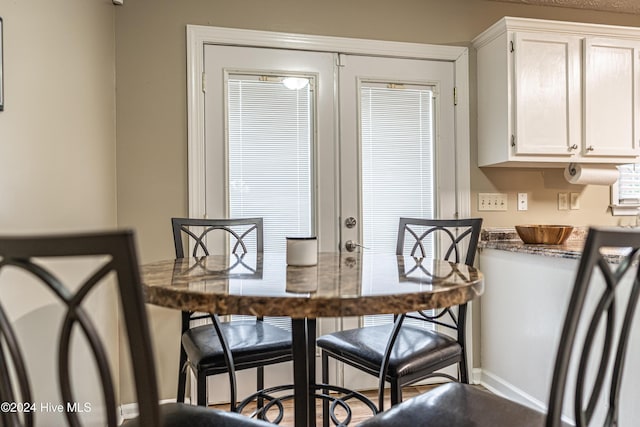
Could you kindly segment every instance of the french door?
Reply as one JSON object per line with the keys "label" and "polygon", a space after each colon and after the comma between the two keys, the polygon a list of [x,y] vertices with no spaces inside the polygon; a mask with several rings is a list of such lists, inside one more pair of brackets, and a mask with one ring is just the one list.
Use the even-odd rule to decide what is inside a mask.
{"label": "french door", "polygon": [[[190,113],[190,215],[211,217],[260,216],[265,218],[265,250],[283,250],[286,235],[318,235],[321,251],[365,251],[394,252],[399,216],[452,218],[465,209],[459,202],[465,198],[460,192],[460,160],[468,168],[468,147],[460,152],[456,131],[454,96],[457,66],[455,60],[410,59],[394,57],[394,49],[388,49],[389,55],[341,54],[324,47],[316,51],[287,48],[254,47],[264,43],[262,39],[247,46],[202,43],[201,55],[201,77],[196,82],[190,73],[190,84],[200,90],[190,92],[195,106]],[[358,327],[362,319],[319,319],[319,335],[339,328]],[[266,383],[281,384],[291,373],[291,367],[268,369]],[[250,394],[254,386],[253,372],[239,374],[240,395]],[[376,381],[359,383],[361,375],[345,374],[350,387],[371,387]],[[210,388],[222,392],[226,389],[226,377],[220,377]],[[335,381],[342,381],[342,370]]]}
{"label": "french door", "polygon": [[[392,253],[396,251],[399,217],[434,218],[453,218],[456,212],[455,181],[455,136],[453,90],[453,66],[451,62],[341,55],[339,72],[340,140],[341,237],[343,250],[359,250]],[[350,367],[337,365],[333,369],[337,380],[357,389],[376,389],[377,379]],[[394,322],[391,315],[338,319],[339,329],[350,329],[365,325]],[[364,269],[363,275],[372,274]]]}
{"label": "french door", "polygon": [[[205,149],[206,216],[211,218],[244,217],[263,217],[265,251],[284,251],[287,236],[318,235],[321,251],[337,251],[338,234],[336,214],[338,201],[335,190],[337,183],[336,121],[334,68],[335,54],[325,53],[215,45],[207,45],[204,49],[204,75],[206,91],[204,98],[206,144]],[[292,382],[292,364],[271,365],[265,372],[265,387]],[[222,375],[208,378],[211,402],[227,401],[227,376]],[[246,396],[255,391],[255,372],[238,372],[238,396]],[[218,251],[225,251],[225,241],[215,242]],[[289,87],[290,81],[300,84]]]}

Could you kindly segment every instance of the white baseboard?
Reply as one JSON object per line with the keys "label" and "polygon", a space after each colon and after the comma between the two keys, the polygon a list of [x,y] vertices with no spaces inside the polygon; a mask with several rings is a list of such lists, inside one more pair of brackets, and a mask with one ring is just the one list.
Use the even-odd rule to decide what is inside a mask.
{"label": "white baseboard", "polygon": [[120,405],[120,419],[121,417],[119,424],[123,423],[122,422],[122,421],[136,417],[138,414],[138,407],[137,403],[128,403],[130,404],[126,404]]}
{"label": "white baseboard", "polygon": [[[498,376],[486,370],[478,369],[474,369],[472,373],[474,380],[479,373],[480,380],[479,383],[491,392],[529,407],[540,412],[547,413],[548,404],[539,400],[528,394],[522,390]],[[566,425],[575,426],[573,420],[565,415],[563,415],[562,420]]]}
{"label": "white baseboard", "polygon": [[546,403],[542,402],[498,376],[486,370],[479,369],[480,373],[480,379],[479,383],[493,393],[517,402],[541,412],[546,412],[547,408]]}
{"label": "white baseboard", "polygon": [[[138,415],[138,403],[129,403],[127,404],[120,405],[120,416],[119,425],[125,420],[129,419],[134,418]],[[173,403],[177,401],[174,399],[167,399],[162,401],[161,399],[160,404]],[[189,403],[187,399],[185,399],[185,403]]]}
{"label": "white baseboard", "polygon": [[471,370],[470,383],[476,385],[483,383],[482,382],[482,369],[480,368],[474,368]]}

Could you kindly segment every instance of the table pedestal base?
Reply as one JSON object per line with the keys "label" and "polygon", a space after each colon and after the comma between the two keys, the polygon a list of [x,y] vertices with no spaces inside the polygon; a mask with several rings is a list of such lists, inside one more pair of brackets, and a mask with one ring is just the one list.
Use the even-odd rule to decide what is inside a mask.
{"label": "table pedestal base", "polygon": [[[283,414],[282,401],[294,399],[294,417],[295,427],[316,427],[316,399],[323,399],[329,402],[330,410],[328,415],[324,414],[324,426],[328,426],[328,417],[335,425],[342,426],[347,425],[351,419],[351,411],[347,400],[356,399],[362,402],[371,409],[374,415],[378,412],[376,407],[370,400],[360,393],[332,385],[317,384],[315,375],[316,367],[316,318],[292,318],[292,344],[294,379],[294,385],[279,386],[259,391],[241,402],[236,410],[241,413],[248,403],[255,400],[259,409],[253,415],[263,419],[270,409],[277,406],[279,414],[271,422],[277,424],[282,420]],[[346,415],[342,422],[335,413],[335,408],[342,408]],[[279,396],[276,394],[293,389],[293,394]],[[340,393],[343,397],[329,394],[332,391]],[[319,394],[317,390],[323,391]]]}
{"label": "table pedestal base", "polygon": [[[313,385],[314,391],[311,396],[314,403],[313,414],[315,418],[315,399],[321,399],[329,402],[329,413],[324,415],[324,425],[327,426],[331,424],[340,427],[349,425],[352,418],[352,412],[349,401],[359,401],[371,410],[372,416],[378,412],[377,408],[373,402],[361,393],[337,386],[321,384]],[[283,385],[261,390],[248,397],[238,404],[236,408],[236,412],[243,413],[251,402],[258,402],[257,408],[246,415],[265,420],[274,424],[279,424],[284,416],[284,406],[282,402],[295,399],[294,394],[290,391],[294,389],[294,385]],[[336,414],[336,409],[341,410],[343,416]]]}

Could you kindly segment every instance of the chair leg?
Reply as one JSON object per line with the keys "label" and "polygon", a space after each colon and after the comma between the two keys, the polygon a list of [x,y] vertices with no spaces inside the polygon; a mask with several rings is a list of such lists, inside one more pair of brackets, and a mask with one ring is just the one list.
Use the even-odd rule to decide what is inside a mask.
{"label": "chair leg", "polygon": [[461,383],[469,384],[469,377],[467,364],[466,355],[465,351],[463,350],[461,359],[459,363],[460,377],[460,379],[459,377]]}
{"label": "chair leg", "polygon": [[[264,389],[264,367],[260,365],[257,369],[257,378],[256,391],[260,391]],[[264,400],[262,397],[258,397],[257,402],[257,409],[261,409],[262,408],[264,404]],[[258,417],[261,418],[263,417]]]}
{"label": "chair leg", "polygon": [[459,364],[459,379],[461,383],[469,384],[469,377],[467,361],[466,350],[466,327],[465,329],[467,310],[467,304],[463,304],[458,307],[458,335],[457,340],[461,347],[462,351],[461,358]]}
{"label": "chair leg", "polygon": [[460,382],[462,383],[469,384],[469,371],[467,367],[467,360],[464,356],[460,362]]}
{"label": "chair leg", "polygon": [[178,383],[177,396],[177,402],[183,403],[185,398],[186,381],[187,373],[186,363],[187,361],[187,355],[184,349],[181,344],[179,367]]}
{"label": "chair leg", "polygon": [[391,392],[390,390],[391,407],[392,407],[397,404],[402,402],[402,388],[397,379],[391,381]]}
{"label": "chair leg", "polygon": [[[322,353],[321,365],[322,371],[322,384],[329,384],[329,358],[328,353],[323,350]],[[327,399],[322,399],[322,403],[323,409],[322,413],[323,415],[323,427],[329,427],[329,403]],[[329,390],[324,388],[322,391],[323,394],[328,394]]]}
{"label": "chair leg", "polygon": [[208,406],[207,397],[207,377],[199,372],[198,371],[197,380],[197,406]]}

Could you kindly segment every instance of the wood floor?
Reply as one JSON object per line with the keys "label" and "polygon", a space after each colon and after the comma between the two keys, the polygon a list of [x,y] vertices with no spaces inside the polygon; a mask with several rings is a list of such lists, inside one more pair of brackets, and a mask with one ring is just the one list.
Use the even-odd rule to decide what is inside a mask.
{"label": "wood floor", "polygon": [[[349,425],[354,426],[360,422],[372,416],[370,409],[360,402],[356,402],[350,405],[352,410],[352,419]],[[285,413],[284,419],[280,422],[279,426],[287,427],[294,426],[293,413],[293,402],[290,400],[284,403]],[[428,386],[411,386],[403,388],[403,399],[405,400],[422,393],[434,387],[430,385]],[[321,401],[318,399],[316,406],[316,413],[318,414],[317,425],[322,427],[322,412]],[[366,396],[377,404],[377,390],[361,392]],[[215,409],[228,410],[228,405],[213,405]],[[390,405],[388,397],[385,402],[385,408],[389,408]],[[345,415],[339,411],[336,411],[339,418]],[[243,412],[247,414],[252,410],[248,409]]]}

